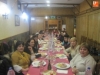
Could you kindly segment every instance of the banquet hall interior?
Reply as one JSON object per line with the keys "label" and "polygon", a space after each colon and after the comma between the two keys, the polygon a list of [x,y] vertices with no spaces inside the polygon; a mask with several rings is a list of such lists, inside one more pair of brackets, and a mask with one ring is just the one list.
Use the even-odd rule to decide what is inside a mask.
{"label": "banquet hall interior", "polygon": [[[53,31],[54,29],[57,30],[62,31],[65,27],[65,31],[69,36],[73,37],[73,36],[77,38],[78,45],[84,42],[87,42],[94,50],[92,51],[92,55],[96,62],[99,62],[100,58],[100,0],[0,0],[0,51],[2,48],[1,43],[4,42],[11,42],[15,43],[18,39],[19,40],[26,42],[29,38],[30,36],[40,31],[41,30],[46,30]],[[13,44],[11,45],[12,49],[12,53],[14,51]],[[100,62],[99,64],[99,69],[100,67]]]}

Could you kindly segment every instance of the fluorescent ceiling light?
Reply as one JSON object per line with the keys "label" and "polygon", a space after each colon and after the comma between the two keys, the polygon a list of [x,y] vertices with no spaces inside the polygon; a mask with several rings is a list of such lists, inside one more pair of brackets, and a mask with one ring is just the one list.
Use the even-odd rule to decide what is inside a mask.
{"label": "fluorescent ceiling light", "polygon": [[28,18],[27,14],[24,12],[23,13],[21,16],[22,18],[27,20]]}
{"label": "fluorescent ceiling light", "polygon": [[45,16],[45,19],[48,19],[48,16]]}
{"label": "fluorescent ceiling light", "polygon": [[50,3],[50,1],[48,0],[45,2]]}

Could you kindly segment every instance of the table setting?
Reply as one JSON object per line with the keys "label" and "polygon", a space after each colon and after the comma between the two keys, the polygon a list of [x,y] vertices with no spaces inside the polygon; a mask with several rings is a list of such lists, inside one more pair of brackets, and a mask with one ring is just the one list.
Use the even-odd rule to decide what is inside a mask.
{"label": "table setting", "polygon": [[[52,43],[51,45],[48,43],[44,43],[44,45],[41,45],[43,46],[39,48],[39,54],[40,52],[42,56],[44,54],[45,57],[42,57],[38,58],[32,62],[32,65],[31,65],[29,70],[27,74],[28,75],[73,75],[72,70],[69,63],[67,56],[65,55],[63,50],[65,49],[61,46],[60,42],[58,46],[57,43],[49,42]],[[49,44],[49,48],[48,45],[47,44]],[[59,49],[59,51],[56,50]],[[46,41],[48,42],[50,41]]]}

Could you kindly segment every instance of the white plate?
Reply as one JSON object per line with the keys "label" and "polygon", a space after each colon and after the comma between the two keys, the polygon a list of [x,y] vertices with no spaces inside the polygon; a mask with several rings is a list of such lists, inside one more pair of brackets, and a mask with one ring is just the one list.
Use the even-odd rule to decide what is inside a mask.
{"label": "white plate", "polygon": [[49,48],[39,48],[39,50],[47,50]]}
{"label": "white plate", "polygon": [[56,54],[56,57],[63,58],[67,58],[65,54]]}
{"label": "white plate", "polygon": [[[39,64],[41,61],[36,60],[38,61],[33,61],[32,63],[33,67],[39,67],[40,65]],[[46,63],[47,62],[43,61],[43,65],[46,65]]]}
{"label": "white plate", "polygon": [[[56,63],[55,66],[56,68],[61,69],[66,69],[70,68],[70,64],[64,63]],[[66,65],[64,66],[66,67],[61,67],[62,64]]]}
{"label": "white plate", "polygon": [[60,50],[64,49],[62,48],[55,48],[57,51]]}

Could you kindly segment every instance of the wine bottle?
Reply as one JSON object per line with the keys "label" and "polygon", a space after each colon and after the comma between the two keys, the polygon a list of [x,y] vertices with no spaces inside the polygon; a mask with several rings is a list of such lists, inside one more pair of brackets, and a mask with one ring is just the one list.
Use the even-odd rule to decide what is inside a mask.
{"label": "wine bottle", "polygon": [[49,70],[51,70],[51,65],[50,60],[49,58],[48,69]]}

